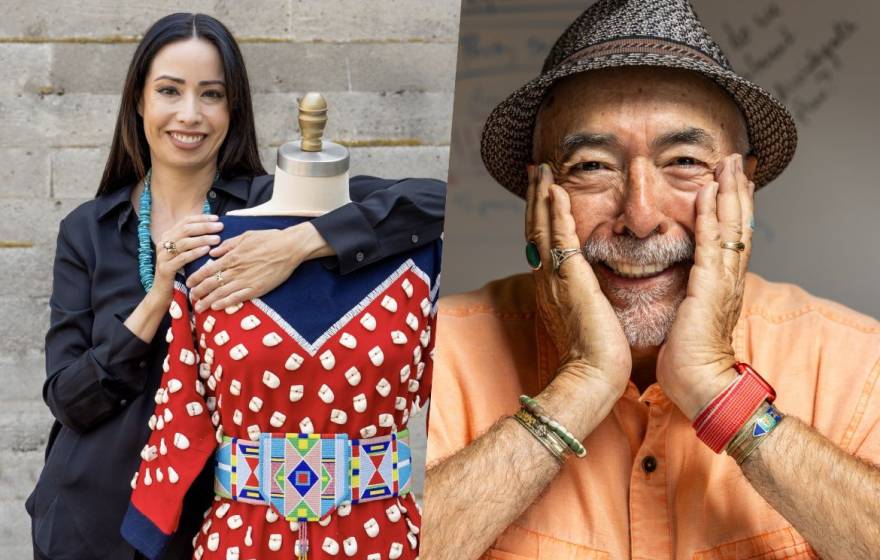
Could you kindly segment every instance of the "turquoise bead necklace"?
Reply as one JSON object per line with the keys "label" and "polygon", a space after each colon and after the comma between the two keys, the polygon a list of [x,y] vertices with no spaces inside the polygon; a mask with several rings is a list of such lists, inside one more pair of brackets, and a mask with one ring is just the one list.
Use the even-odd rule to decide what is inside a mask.
{"label": "turquoise bead necklace", "polygon": [[[152,199],[151,194],[151,169],[148,169],[144,179],[144,189],[139,200],[138,240],[139,238],[138,259],[140,279],[145,291],[149,292],[153,284],[154,278],[154,272],[153,255],[150,232]],[[203,206],[203,213],[209,215],[212,211],[208,199],[206,199]],[[214,184],[218,182],[220,174],[218,169],[214,179]]]}

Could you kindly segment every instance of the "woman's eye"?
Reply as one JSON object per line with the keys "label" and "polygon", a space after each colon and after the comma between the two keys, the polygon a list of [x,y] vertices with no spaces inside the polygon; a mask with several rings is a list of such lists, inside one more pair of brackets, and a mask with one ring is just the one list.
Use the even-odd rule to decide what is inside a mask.
{"label": "woman's eye", "polygon": [[595,171],[601,169],[601,163],[594,161],[590,161],[588,162],[584,162],[578,163],[572,166],[571,170],[576,172],[581,171]]}
{"label": "woman's eye", "polygon": [[206,91],[204,95],[217,99],[221,99],[225,95],[221,92],[217,90],[208,90],[210,91]]}
{"label": "woman's eye", "polygon": [[160,93],[164,95],[172,95],[177,93],[177,92],[176,88],[170,87],[163,87],[156,90]]}

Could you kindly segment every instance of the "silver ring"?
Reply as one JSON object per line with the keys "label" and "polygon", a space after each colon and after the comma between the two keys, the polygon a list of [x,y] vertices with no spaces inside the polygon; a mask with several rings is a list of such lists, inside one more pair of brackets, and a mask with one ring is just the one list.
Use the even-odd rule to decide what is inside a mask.
{"label": "silver ring", "polygon": [[734,250],[738,252],[743,252],[747,246],[741,241],[725,241],[721,243],[721,248],[726,249]]}
{"label": "silver ring", "polygon": [[580,248],[565,248],[561,249],[557,248],[551,248],[551,255],[553,262],[553,268],[554,272],[557,272],[564,261],[573,255],[581,253]]}
{"label": "silver ring", "polygon": [[222,276],[223,272],[224,271],[220,270],[215,274],[216,281],[217,280],[221,287],[225,285],[225,283]]}

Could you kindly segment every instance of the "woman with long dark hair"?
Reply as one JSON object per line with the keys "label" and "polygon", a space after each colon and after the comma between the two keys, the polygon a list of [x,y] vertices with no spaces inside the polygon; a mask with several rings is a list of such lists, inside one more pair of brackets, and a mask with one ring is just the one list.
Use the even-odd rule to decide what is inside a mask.
{"label": "woman with long dark hair", "polygon": [[[272,181],[259,162],[248,78],[240,51],[229,31],[213,17],[180,13],[162,18],[147,31],[130,64],[110,153],[96,198],[78,207],[61,222],[54,268],[50,326],[46,338],[47,377],[42,394],[56,420],[50,434],[45,467],[26,505],[32,519],[35,558],[75,559],[139,557],[118,533],[129,500],[131,475],[138,470],[139,452],[151,431],[148,425],[168,346],[164,336],[176,271],[208,253],[223,272],[223,285],[212,273],[193,285],[196,306],[220,308],[270,292],[306,260],[326,256],[325,264],[346,273],[400,251],[437,240],[441,232],[445,188],[442,182],[430,180],[390,181],[361,177],[351,179],[351,204],[284,230],[265,230],[213,249],[223,225],[216,218],[228,211],[263,203],[271,197]],[[167,558],[192,557],[192,539],[213,496],[211,467],[203,472],[186,497],[179,529],[167,549]]]}

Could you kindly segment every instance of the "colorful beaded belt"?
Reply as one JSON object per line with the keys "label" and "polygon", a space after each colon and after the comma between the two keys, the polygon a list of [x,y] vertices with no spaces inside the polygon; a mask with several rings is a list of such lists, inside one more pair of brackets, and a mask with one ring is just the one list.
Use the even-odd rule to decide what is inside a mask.
{"label": "colorful beaded belt", "polygon": [[378,500],[407,494],[411,488],[411,457],[408,429],[388,435],[371,438],[351,439],[345,434],[262,433],[258,441],[224,437],[215,454],[215,494],[236,501],[273,506],[275,510],[289,521],[317,521],[342,504]]}

